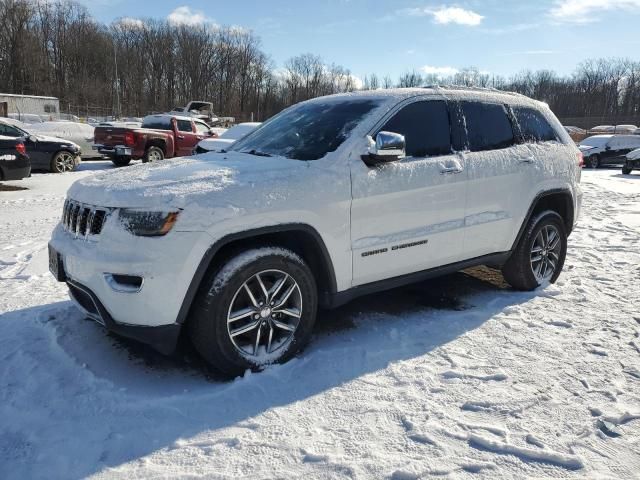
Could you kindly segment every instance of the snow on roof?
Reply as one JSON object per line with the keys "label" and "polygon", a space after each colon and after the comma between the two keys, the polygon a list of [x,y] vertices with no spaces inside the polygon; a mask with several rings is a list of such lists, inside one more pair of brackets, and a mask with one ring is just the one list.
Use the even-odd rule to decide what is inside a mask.
{"label": "snow on roof", "polygon": [[488,88],[453,86],[428,86],[424,87],[400,88],[347,92],[349,93],[341,93],[309,100],[309,102],[319,101],[320,102],[330,99],[337,99],[353,97],[363,97],[383,99],[402,99],[420,96],[437,95],[447,98],[461,98],[491,100],[503,102],[511,104],[518,104],[535,106],[548,105],[543,102],[538,101],[517,93]]}
{"label": "snow on roof", "polygon": [[59,100],[57,97],[43,96],[28,95],[16,94],[10,94],[0,93],[0,97],[4,97],[25,98],[43,99],[50,100]]}

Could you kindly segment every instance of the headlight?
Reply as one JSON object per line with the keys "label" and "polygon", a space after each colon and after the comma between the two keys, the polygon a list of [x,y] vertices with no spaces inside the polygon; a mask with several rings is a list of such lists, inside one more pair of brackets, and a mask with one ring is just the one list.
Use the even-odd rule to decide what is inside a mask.
{"label": "headlight", "polygon": [[162,236],[167,234],[174,226],[178,218],[179,212],[155,212],[124,209],[119,210],[119,216],[124,227],[133,234],[139,236]]}

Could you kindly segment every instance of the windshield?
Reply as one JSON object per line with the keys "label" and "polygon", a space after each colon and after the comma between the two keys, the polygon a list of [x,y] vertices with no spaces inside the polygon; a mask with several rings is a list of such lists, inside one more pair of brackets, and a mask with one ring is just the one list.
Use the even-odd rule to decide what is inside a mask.
{"label": "windshield", "polygon": [[266,156],[280,156],[297,160],[316,160],[337,149],[364,116],[379,105],[381,101],[374,99],[349,99],[342,101],[316,101],[295,106],[283,112],[264,124],[258,129],[234,144],[231,150]]}

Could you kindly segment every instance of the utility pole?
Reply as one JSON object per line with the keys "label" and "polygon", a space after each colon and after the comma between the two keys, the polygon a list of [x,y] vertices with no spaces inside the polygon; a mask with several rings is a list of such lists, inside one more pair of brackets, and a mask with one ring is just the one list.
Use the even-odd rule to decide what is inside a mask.
{"label": "utility pole", "polygon": [[117,49],[115,41],[114,43],[114,58],[115,72],[116,86],[115,84],[116,92],[116,97],[117,101],[116,106],[117,110],[116,111],[116,119],[120,117],[121,115],[121,109],[119,91],[119,81],[117,63]]}

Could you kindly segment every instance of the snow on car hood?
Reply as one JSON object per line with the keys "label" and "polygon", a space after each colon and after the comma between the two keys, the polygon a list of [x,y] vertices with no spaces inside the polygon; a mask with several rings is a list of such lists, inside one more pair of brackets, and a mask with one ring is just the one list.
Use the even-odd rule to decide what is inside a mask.
{"label": "snow on car hood", "polygon": [[39,142],[40,141],[47,142],[62,143],[74,146],[78,149],[80,149],[79,145],[67,139],[58,137],[43,135],[37,134],[37,133],[33,135],[36,136]]}
{"label": "snow on car hood", "polygon": [[598,147],[586,145],[578,145],[579,150],[583,152],[591,150]]}
{"label": "snow on car hood", "polygon": [[228,194],[231,189],[235,190],[260,187],[273,189],[278,186],[278,181],[293,176],[296,169],[306,168],[306,162],[291,160],[280,157],[260,157],[236,152],[222,153],[211,152],[194,157],[180,158],[122,168],[84,178],[74,183],[68,191],[68,196],[75,200],[92,205],[121,208],[144,208],[159,209],[167,207],[182,208],[194,203],[209,207],[230,201]]}
{"label": "snow on car hood", "polygon": [[201,141],[198,146],[206,150],[210,151],[219,150],[227,148],[237,141],[236,139],[217,138],[213,139],[206,139]]}

